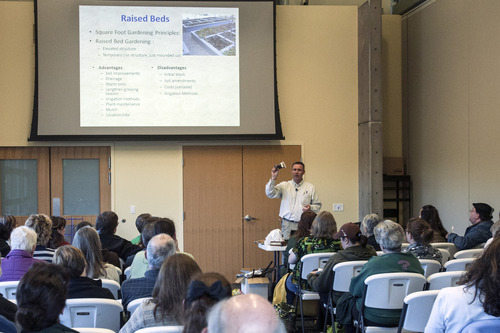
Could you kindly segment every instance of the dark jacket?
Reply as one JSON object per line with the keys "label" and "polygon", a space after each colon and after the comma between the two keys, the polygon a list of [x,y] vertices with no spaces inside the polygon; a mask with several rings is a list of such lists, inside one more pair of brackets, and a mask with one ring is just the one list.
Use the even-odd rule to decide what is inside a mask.
{"label": "dark jacket", "polygon": [[490,230],[491,226],[493,225],[493,221],[489,220],[490,221],[482,221],[474,225],[469,226],[466,230],[464,236],[459,236],[454,233],[449,233],[448,238],[448,242],[454,243],[456,247],[460,250],[470,249],[480,244],[485,243],[488,239],[492,237]]}
{"label": "dark jacket", "polygon": [[[350,261],[368,260],[373,256],[377,256],[376,252],[372,246],[368,245],[365,248],[359,245],[355,245],[338,252],[328,260],[323,270],[315,274],[309,274],[307,278],[309,284],[313,290],[318,291],[321,301],[326,302],[329,291],[332,289],[334,277],[333,267],[338,263]],[[334,294],[334,301],[336,302],[342,293],[338,292]]]}
{"label": "dark jacket", "polygon": [[138,246],[133,244],[129,241],[116,235],[103,234],[99,234],[102,246],[103,249],[107,249],[114,252],[125,262],[129,256],[134,254],[140,251],[142,249]]}
{"label": "dark jacket", "polygon": [[59,323],[58,323],[51,325],[52,326],[46,328],[39,331],[32,331],[22,330],[21,333],[33,332],[46,333],[78,333],[78,331],[74,330],[63,325]]}
{"label": "dark jacket", "polygon": [[102,280],[94,280],[90,278],[86,277],[72,277],[69,282],[68,287],[68,299],[81,298],[101,298],[114,299],[112,292],[108,289],[102,287]]}

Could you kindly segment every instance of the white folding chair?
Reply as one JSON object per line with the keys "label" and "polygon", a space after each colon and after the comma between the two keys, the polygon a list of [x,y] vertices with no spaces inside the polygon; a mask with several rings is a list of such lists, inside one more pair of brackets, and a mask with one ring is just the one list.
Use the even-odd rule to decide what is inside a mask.
{"label": "white folding chair", "polygon": [[427,278],[427,285],[428,290],[439,290],[446,287],[452,287],[457,286],[457,284],[464,271],[451,271],[447,272],[440,272],[433,274]]}
{"label": "white folding chair", "polygon": [[119,283],[113,280],[107,279],[102,279],[102,287],[110,290],[115,298],[116,299],[120,299],[119,292],[121,288],[121,287]]}
{"label": "white folding chair", "polygon": [[[414,292],[423,290],[426,282],[425,276],[417,273],[411,273],[399,272],[397,273],[385,273],[372,275],[365,279],[365,290],[364,290],[359,322],[362,332],[367,332],[374,331],[369,327],[365,327],[364,320],[364,314],[365,308],[388,309],[403,309],[404,298],[408,295]],[[386,331],[392,331],[389,327]]]}
{"label": "white folding chair", "polygon": [[382,251],[377,251],[376,250],[377,256],[381,256],[385,253]]}
{"label": "white folding chair", "polygon": [[441,252],[442,258],[442,262],[443,266],[448,260],[449,262],[450,256],[450,255],[449,251],[443,248],[439,248],[437,249]]}
{"label": "white folding chair", "polygon": [[438,249],[445,249],[450,253],[450,257],[453,257],[454,254],[460,250],[452,243],[442,242],[438,242],[436,243],[431,243],[432,246]]}
{"label": "white folding chair", "polygon": [[299,288],[297,293],[297,297],[300,303],[301,318],[302,332],[305,333],[304,324],[303,301],[315,300],[319,300],[319,295],[317,292],[305,290],[302,290],[301,285],[302,280],[307,280],[307,275],[314,270],[316,270],[319,268],[324,268],[326,263],[332,256],[336,254],[335,252],[326,252],[324,253],[316,253],[304,255],[301,259],[301,264],[299,282]]}
{"label": "white folding chair", "polygon": [[402,243],[401,247],[401,251],[403,251],[411,244],[407,243]]}
{"label": "white folding chair", "polygon": [[127,311],[129,311],[130,315],[130,317],[133,313],[143,302],[144,301],[151,299],[151,297],[145,297],[143,298],[135,299],[128,303],[127,307]]}
{"label": "white folding chair", "polygon": [[430,259],[419,259],[421,265],[424,270],[424,275],[426,278],[433,274],[438,272],[440,271],[442,267],[441,263],[436,260]]}
{"label": "white folding chair", "polygon": [[326,307],[325,322],[324,330],[326,333],[326,329],[327,319],[330,312],[331,315],[331,322],[334,323],[335,321],[335,315],[336,309],[333,305],[333,297],[332,293],[336,291],[339,292],[348,292],[350,287],[351,279],[359,274],[363,267],[368,261],[366,260],[362,260],[358,261],[352,261],[344,262],[336,264],[333,268],[334,276],[333,285],[328,299],[328,303]]}
{"label": "white folding chair", "polygon": [[114,331],[109,329],[99,328],[73,328],[74,330],[79,332],[80,333],[114,333]]}
{"label": "white folding chair", "polygon": [[128,267],[124,270],[124,274],[127,280],[128,279],[130,278],[131,271],[131,268],[130,266]]}
{"label": "white folding chair", "polygon": [[165,332],[174,333],[182,333],[183,331],[184,326],[155,326],[157,327],[152,327],[140,329],[141,330],[136,331],[136,333],[161,333]]}
{"label": "white folding chair", "polygon": [[0,282],[0,292],[3,296],[5,299],[12,300],[16,300],[16,295],[17,287],[19,283],[19,281],[2,281],[4,282]]}
{"label": "white folding chair", "polygon": [[430,316],[431,311],[439,290],[428,290],[424,291],[420,291],[409,294],[404,299],[404,304],[398,329],[398,333],[401,333],[403,329],[408,331],[423,332]]}
{"label": "white folding chair", "polygon": [[443,268],[444,266],[445,271],[466,271],[469,266],[475,259],[476,258],[464,258],[462,259],[457,259],[451,260],[444,264]]}
{"label": "white folding chair", "polygon": [[475,258],[479,257],[484,250],[483,248],[479,249],[474,249],[462,250],[455,253],[454,256],[455,259],[471,258]]}
{"label": "white folding chair", "polygon": [[80,299],[70,299],[66,300],[66,305],[63,312],[60,316],[60,323],[70,328],[77,327],[104,328],[112,330],[117,333],[120,329],[120,321],[123,308],[121,304],[115,300],[96,298],[84,298]]}

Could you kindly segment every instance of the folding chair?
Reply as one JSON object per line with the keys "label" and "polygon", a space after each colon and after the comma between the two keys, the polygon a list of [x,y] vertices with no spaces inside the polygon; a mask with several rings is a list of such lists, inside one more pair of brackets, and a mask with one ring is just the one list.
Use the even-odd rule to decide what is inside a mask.
{"label": "folding chair", "polygon": [[0,292],[3,296],[5,299],[12,300],[16,300],[16,295],[17,287],[19,283],[19,281],[2,281],[4,282],[0,282]]}
{"label": "folding chair", "polygon": [[143,301],[151,299],[151,297],[145,297],[143,298],[135,299],[130,302],[129,303],[127,306],[127,310],[130,314],[130,317],[134,312],[143,302]]}
{"label": "folding chair", "polygon": [[445,271],[463,271],[467,270],[468,266],[476,259],[474,258],[465,258],[461,259],[457,259],[451,260],[444,264],[444,267],[443,265]]}
{"label": "folding chair", "polygon": [[442,262],[443,266],[448,260],[449,262],[450,256],[450,255],[449,251],[443,248],[439,248],[437,249],[441,252],[442,258]]}
{"label": "folding chair", "polygon": [[436,243],[431,243],[431,244],[434,248],[441,249],[445,249],[450,253],[450,257],[453,257],[454,254],[460,250],[452,243],[442,242],[438,242]]}
{"label": "folding chair", "polygon": [[66,305],[63,312],[60,316],[60,323],[70,328],[77,327],[104,328],[112,330],[117,333],[120,329],[120,324],[121,314],[123,310],[121,303],[115,300],[96,298],[83,298],[81,299],[70,299],[66,300]]}
{"label": "folding chair", "polygon": [[424,270],[424,275],[426,278],[433,274],[438,272],[440,271],[442,267],[441,263],[436,260],[430,259],[419,259],[421,265]]}
{"label": "folding chair", "polygon": [[435,300],[440,290],[428,290],[426,291],[418,291],[410,294],[404,298],[404,303],[400,321],[398,328],[398,333],[401,333],[403,329],[410,331],[422,332],[424,331],[430,316],[431,311]]}
{"label": "folding chair", "polygon": [[482,248],[480,249],[474,249],[462,250],[455,253],[454,257],[455,259],[472,258],[476,258],[480,256],[484,251],[484,249]]}
{"label": "folding chair", "polygon": [[113,280],[107,279],[102,279],[102,287],[105,288],[109,289],[112,293],[116,300],[120,298],[120,296],[119,292],[121,288],[121,287],[119,283]]}
{"label": "folding chair", "polygon": [[[301,318],[302,332],[305,333],[304,324],[303,301],[308,300],[319,300],[319,295],[317,292],[305,290],[302,290],[301,285],[302,280],[307,280],[307,275],[314,270],[320,268],[324,268],[326,263],[332,256],[336,254],[335,252],[327,252],[323,253],[315,253],[306,255],[301,258],[301,266],[299,280],[299,287],[298,291],[296,295],[296,299],[298,298],[300,304]],[[297,300],[295,303],[297,311]]]}
{"label": "folding chair", "polygon": [[[423,290],[426,280],[423,275],[416,273],[411,273],[399,272],[397,273],[388,273],[372,275],[365,279],[365,289],[363,294],[362,305],[360,313],[360,317],[358,323],[358,328],[361,328],[362,332],[371,332],[370,327],[365,327],[364,320],[364,312],[367,307],[379,309],[403,309],[404,298],[408,295],[414,292]],[[385,331],[390,331],[390,328]]]}
{"label": "folding chair", "polygon": [[359,274],[363,267],[368,261],[366,259],[361,261],[351,261],[339,263],[333,267],[334,277],[332,289],[329,294],[328,303],[326,307],[324,330],[326,333],[326,329],[327,319],[330,312],[331,315],[331,321],[335,331],[335,315],[336,309],[333,305],[333,292],[348,292],[350,287],[351,279]]}
{"label": "folding chair", "polygon": [[446,287],[452,287],[456,286],[462,275],[465,271],[451,271],[447,272],[440,272],[433,274],[427,278],[427,290],[439,290]]}
{"label": "folding chair", "polygon": [[176,333],[182,333],[183,331],[184,326],[159,326],[155,327],[152,327],[140,329],[141,330],[136,331],[136,333],[161,333],[165,332]]}

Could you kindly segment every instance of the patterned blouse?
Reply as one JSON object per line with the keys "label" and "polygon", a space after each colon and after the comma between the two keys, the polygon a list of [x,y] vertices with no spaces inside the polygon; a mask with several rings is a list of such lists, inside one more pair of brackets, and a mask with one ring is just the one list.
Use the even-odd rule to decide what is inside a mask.
{"label": "patterned blouse", "polygon": [[[297,261],[293,270],[292,275],[292,282],[297,285],[300,277],[301,261],[300,261],[302,257],[308,254],[316,253],[329,252],[336,252],[342,249],[341,248],[340,241],[331,239],[312,237],[305,237],[300,239],[296,246],[291,251],[297,256]],[[307,279],[303,279],[302,282],[301,288],[305,290],[309,290]]]}
{"label": "patterned blouse", "polygon": [[416,242],[414,243],[409,245],[403,252],[407,252],[411,253],[416,257],[419,259],[431,259],[439,261],[442,265],[442,255],[440,251],[429,244],[424,244]]}

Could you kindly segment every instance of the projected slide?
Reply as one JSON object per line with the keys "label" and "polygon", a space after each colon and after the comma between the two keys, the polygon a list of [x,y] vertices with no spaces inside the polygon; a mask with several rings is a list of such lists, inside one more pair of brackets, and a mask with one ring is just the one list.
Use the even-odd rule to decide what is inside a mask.
{"label": "projected slide", "polygon": [[205,126],[240,126],[240,88],[239,81],[238,8],[211,8],[104,6],[79,6],[80,60],[80,126],[84,127]]}

